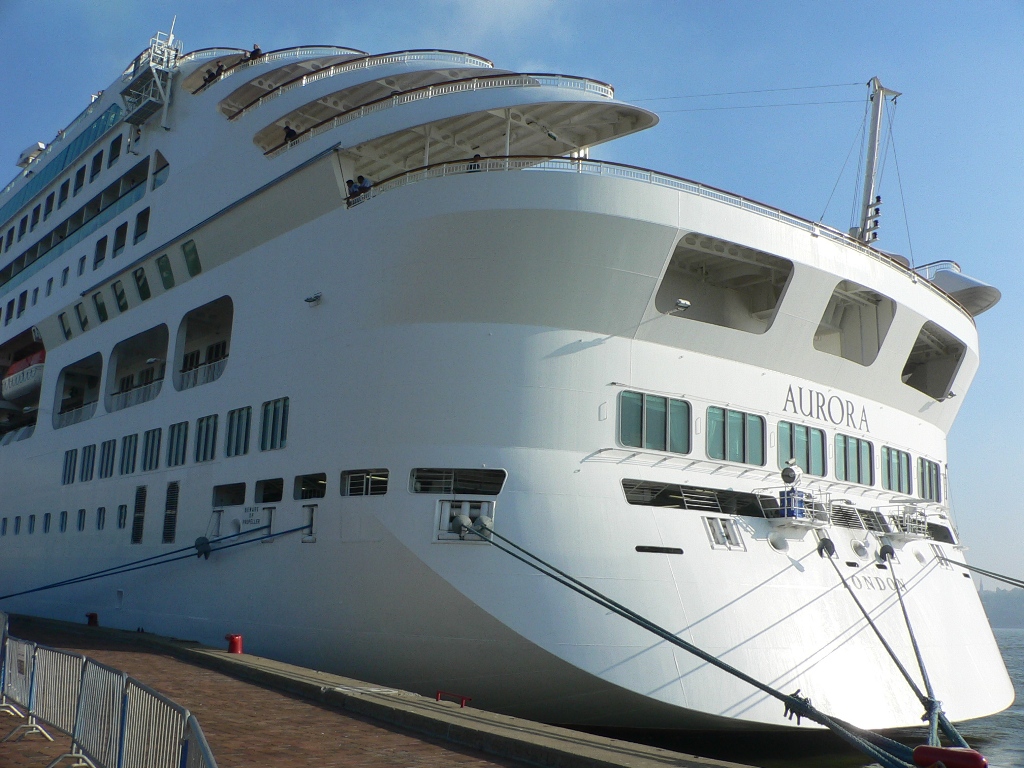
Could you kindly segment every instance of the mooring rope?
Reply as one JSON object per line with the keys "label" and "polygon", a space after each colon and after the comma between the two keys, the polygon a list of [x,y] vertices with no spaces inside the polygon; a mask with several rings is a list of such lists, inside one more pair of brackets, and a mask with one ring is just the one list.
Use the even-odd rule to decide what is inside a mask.
{"label": "mooring rope", "polygon": [[[799,689],[792,694],[785,694],[732,666],[619,603],[547,562],[490,528],[485,533],[468,526],[462,526],[461,535],[473,534],[531,568],[603,607],[710,664],[740,679],[783,703],[787,717],[804,717],[828,728],[839,737],[876,761],[884,768],[913,768],[913,751],[905,745],[876,733],[864,730],[829,715],[813,707],[809,698],[800,696]],[[500,539],[522,555],[496,542],[494,538]]]}
{"label": "mooring rope", "polygon": [[[58,588],[162,565],[229,549],[246,544],[255,543],[309,529],[309,524],[295,528],[254,538],[247,538],[217,547],[211,545],[237,538],[243,534],[234,534],[207,541],[205,550],[200,548],[199,541],[194,545],[100,570],[26,590],[0,596],[1,600]],[[246,533],[269,529],[269,526],[262,526]]]}
{"label": "mooring rope", "polygon": [[913,648],[915,652],[926,690],[923,692],[899,658],[845,578],[832,556],[836,549],[830,539],[825,538],[818,543],[818,554],[830,562],[840,580],[887,653],[925,709],[924,719],[929,722],[929,732],[928,743],[932,746],[939,746],[938,729],[940,724],[945,735],[958,746],[967,748],[968,744],[947,718],[941,708],[941,704],[936,698],[910,621],[891,559],[894,555],[892,548],[886,545],[880,553],[889,563],[893,574],[893,580]]}

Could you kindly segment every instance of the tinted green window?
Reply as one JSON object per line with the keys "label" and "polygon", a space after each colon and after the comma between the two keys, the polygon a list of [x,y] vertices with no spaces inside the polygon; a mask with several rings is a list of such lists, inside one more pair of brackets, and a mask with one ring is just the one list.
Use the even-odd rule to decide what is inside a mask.
{"label": "tinted green window", "polygon": [[835,472],[837,479],[868,485],[873,485],[873,447],[870,442],[845,435],[836,435],[835,444]]}
{"label": "tinted green window", "polygon": [[127,311],[129,306],[123,286],[120,281],[116,281],[112,284],[112,288],[119,311],[123,312]]}
{"label": "tinted green window", "polygon": [[620,397],[620,441],[625,446],[642,448],[643,414],[643,395],[640,393],[623,391]]}
{"label": "tinted green window", "polygon": [[746,417],[746,448],[745,463],[757,465],[762,465],[765,463],[764,452],[764,422],[762,418],[757,416],[748,414]]}
{"label": "tinted green window", "polygon": [[784,467],[791,458],[805,472],[819,476],[825,476],[825,433],[821,430],[787,422],[778,422],[778,446],[779,466]]}
{"label": "tinted green window", "polygon": [[168,290],[174,287],[175,283],[173,273],[170,262],[166,254],[157,257],[156,262],[164,289]]}
{"label": "tinted green window", "polygon": [[688,453],[690,449],[690,406],[687,402],[654,395],[625,391],[620,394],[619,411],[619,440],[624,446],[679,453]]}
{"label": "tinted green window", "polygon": [[182,245],[182,251],[185,259],[188,272],[192,278],[201,273],[202,267],[194,241],[190,240]]}
{"label": "tinted green window", "polygon": [[690,452],[690,407],[688,402],[673,399],[669,401],[670,406],[669,423],[670,428],[669,443],[669,451],[686,454]]}
{"label": "tinted green window", "polygon": [[108,315],[102,294],[99,292],[93,295],[93,300],[100,322],[104,322],[108,320]]}
{"label": "tinted green window", "polygon": [[135,270],[133,274],[140,299],[144,301],[151,297],[151,293],[144,267]]}
{"label": "tinted green window", "polygon": [[725,413],[724,409],[713,407],[709,407],[707,411],[707,450],[709,457],[717,459],[725,459]]}
{"label": "tinted green window", "polygon": [[645,399],[645,426],[644,447],[650,449],[665,451],[666,445],[667,398],[647,395]]}

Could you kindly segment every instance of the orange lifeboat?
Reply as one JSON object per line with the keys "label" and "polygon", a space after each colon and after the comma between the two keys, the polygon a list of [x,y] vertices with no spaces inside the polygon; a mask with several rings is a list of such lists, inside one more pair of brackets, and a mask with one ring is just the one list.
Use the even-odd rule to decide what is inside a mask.
{"label": "orange lifeboat", "polygon": [[15,403],[29,399],[38,394],[41,385],[46,354],[44,350],[38,350],[14,362],[8,369],[0,383],[0,396],[3,400]]}

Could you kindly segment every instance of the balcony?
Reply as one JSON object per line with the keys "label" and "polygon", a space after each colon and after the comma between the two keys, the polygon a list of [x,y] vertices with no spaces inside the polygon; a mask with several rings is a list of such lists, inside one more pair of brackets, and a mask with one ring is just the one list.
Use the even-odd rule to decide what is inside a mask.
{"label": "balcony", "polygon": [[162,387],[163,379],[158,379],[151,382],[108,396],[108,411],[112,412],[150,401],[159,395]]}
{"label": "balcony", "polygon": [[82,422],[91,418],[95,413],[98,401],[94,401],[78,407],[62,411],[54,415],[53,419],[54,429],[58,429]]}
{"label": "balcony", "polygon": [[174,385],[176,390],[181,391],[212,382],[220,378],[227,364],[227,357],[216,361],[203,364],[189,370],[175,373]]}

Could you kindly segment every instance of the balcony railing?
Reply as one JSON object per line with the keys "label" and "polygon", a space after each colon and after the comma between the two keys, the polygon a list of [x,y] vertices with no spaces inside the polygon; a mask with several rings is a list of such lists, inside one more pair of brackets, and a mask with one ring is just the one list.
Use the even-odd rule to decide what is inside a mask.
{"label": "balcony railing", "polygon": [[287,150],[316,136],[364,116],[413,102],[456,93],[510,87],[548,87],[567,88],[575,91],[596,94],[609,99],[614,98],[614,89],[606,83],[582,78],[559,75],[533,74],[514,74],[477,77],[426,86],[368,102],[309,128],[290,141],[265,152],[266,157],[275,158]]}
{"label": "balcony railing", "polygon": [[223,72],[219,78],[222,80],[253,65],[276,61],[288,58],[306,58],[316,56],[331,56],[350,55],[365,56],[368,52],[336,46],[314,46],[301,48],[284,49],[265,53],[255,59],[247,59],[240,62]]}
{"label": "balcony railing", "polygon": [[913,270],[926,279],[930,280],[934,278],[935,274],[940,271],[949,271],[959,273],[962,271],[960,266],[957,262],[950,260],[940,260],[917,267]]}
{"label": "balcony railing", "polygon": [[162,387],[163,379],[156,379],[150,383],[108,396],[108,411],[112,412],[153,400],[160,392]]}
{"label": "balcony railing", "polygon": [[175,373],[174,385],[179,392],[198,386],[210,383],[218,379],[226,366],[227,358],[223,358],[214,362],[204,364],[189,370]]}
{"label": "balcony railing", "polygon": [[248,104],[230,116],[229,120],[234,120],[260,107],[266,103],[295,88],[302,87],[323,79],[362,69],[396,63],[404,63],[424,61],[437,62],[442,64],[470,66],[485,68],[493,68],[493,63],[489,60],[470,54],[447,51],[409,51],[407,52],[385,54],[365,57],[331,66],[310,74],[303,75],[287,82]]}
{"label": "balcony railing", "polygon": [[817,222],[813,222],[726,191],[681,178],[638,167],[611,162],[560,156],[511,156],[491,158],[481,158],[434,164],[404,172],[376,183],[370,190],[347,200],[350,208],[387,192],[426,180],[471,173],[517,171],[550,171],[592,175],[630,180],[668,188],[716,201],[776,220],[817,236],[823,237],[848,247],[876,261],[884,263],[918,282],[956,307],[973,323],[974,317],[960,302],[927,279],[921,283],[921,275],[898,259],[865,244],[847,234]]}
{"label": "balcony railing", "polygon": [[98,401],[94,401],[76,408],[60,412],[54,415],[53,420],[54,428],[58,429],[82,422],[91,418],[94,414],[98,405]]}

